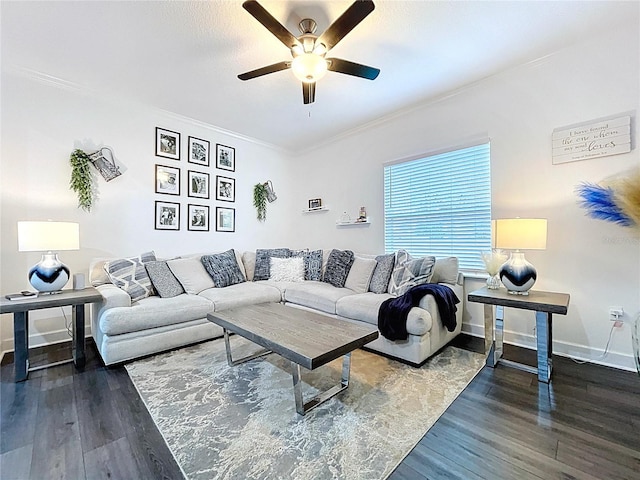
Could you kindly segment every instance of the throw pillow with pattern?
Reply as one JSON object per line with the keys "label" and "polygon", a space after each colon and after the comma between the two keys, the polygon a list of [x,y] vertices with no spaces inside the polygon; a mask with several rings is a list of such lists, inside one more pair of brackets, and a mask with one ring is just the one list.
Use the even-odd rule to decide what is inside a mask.
{"label": "throw pillow with pattern", "polygon": [[168,298],[177,296],[185,292],[182,286],[170,269],[166,261],[151,261],[144,264],[148,275],[155,290],[161,298]]}
{"label": "throw pillow with pattern", "polygon": [[211,255],[202,255],[201,261],[207,272],[212,278],[216,288],[220,288],[236,284],[245,282],[246,280],[238,264],[234,250],[231,249],[225,252]]}
{"label": "throw pillow with pattern", "polygon": [[388,287],[395,264],[395,254],[389,254],[387,255],[380,255],[375,258],[377,263],[372,276],[369,286],[369,291],[379,294],[385,293],[388,291]]}
{"label": "throw pillow with pattern", "polygon": [[340,288],[344,287],[350,270],[355,258],[355,256],[353,252],[349,250],[342,251],[333,249],[329,256],[322,281],[330,284],[336,287]]}
{"label": "throw pillow with pattern", "polygon": [[255,267],[253,279],[254,281],[263,280],[268,280],[270,277],[270,257],[283,258],[287,258],[291,257],[291,250],[288,248],[278,248],[276,249],[257,249],[256,254]]}
{"label": "throw pillow with pattern", "polygon": [[305,277],[304,260],[301,256],[295,256],[297,257],[283,258],[272,257],[270,260],[270,280],[284,282],[297,282],[304,281]]}
{"label": "throw pillow with pattern", "polygon": [[114,260],[105,263],[104,268],[112,283],[126,292],[130,295],[132,302],[135,302],[147,297],[155,294],[152,284],[144,264],[147,262],[156,260],[155,253],[152,251],[137,256]]}
{"label": "throw pillow with pattern", "polygon": [[404,250],[399,250],[396,254],[395,261],[395,265],[389,285],[389,293],[396,296],[402,295],[414,286],[426,283],[428,283],[432,276],[435,263],[435,257],[431,256],[413,259],[409,253]]}
{"label": "throw pillow with pattern", "polygon": [[309,251],[307,250],[293,251],[292,256],[301,256],[304,260],[305,280],[320,281],[322,280],[322,274],[323,252],[322,250]]}

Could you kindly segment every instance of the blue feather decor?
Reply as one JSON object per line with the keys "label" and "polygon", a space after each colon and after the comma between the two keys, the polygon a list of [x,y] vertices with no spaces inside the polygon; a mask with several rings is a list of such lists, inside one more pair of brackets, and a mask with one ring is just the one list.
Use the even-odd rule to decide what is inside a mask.
{"label": "blue feather decor", "polygon": [[615,223],[621,226],[630,227],[635,225],[634,221],[630,218],[616,202],[616,194],[613,188],[590,183],[582,183],[576,188],[576,192],[581,199],[580,206],[586,209],[590,217]]}

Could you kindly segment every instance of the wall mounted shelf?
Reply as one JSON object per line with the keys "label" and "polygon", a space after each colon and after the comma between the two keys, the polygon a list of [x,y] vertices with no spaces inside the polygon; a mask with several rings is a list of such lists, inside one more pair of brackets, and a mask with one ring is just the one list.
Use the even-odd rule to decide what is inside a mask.
{"label": "wall mounted shelf", "polygon": [[366,221],[339,221],[341,220],[336,221],[336,226],[338,227],[357,226],[364,225],[368,225],[371,223],[368,217],[367,217]]}
{"label": "wall mounted shelf", "polygon": [[304,209],[303,208],[302,213],[309,213],[324,212],[329,211],[329,208],[325,206],[323,206],[321,207],[309,209]]}

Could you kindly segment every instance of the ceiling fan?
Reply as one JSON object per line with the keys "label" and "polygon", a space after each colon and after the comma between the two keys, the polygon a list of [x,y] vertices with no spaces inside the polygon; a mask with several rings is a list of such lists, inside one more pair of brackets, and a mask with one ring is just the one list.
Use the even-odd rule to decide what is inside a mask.
{"label": "ceiling fan", "polygon": [[299,24],[300,36],[296,37],[291,33],[263,7],[255,0],[248,0],[243,3],[243,8],[264,26],[286,46],[290,49],[293,60],[280,62],[238,75],[239,80],[247,80],[283,70],[292,69],[294,74],[303,84],[303,104],[312,104],[315,99],[316,81],[323,77],[328,70],[371,80],[375,79],[381,73],[379,69],[345,60],[336,58],[325,58],[326,54],[368,15],[374,10],[373,0],[357,0],[334,22],[319,36],[315,35],[317,25],[313,19],[305,18]]}

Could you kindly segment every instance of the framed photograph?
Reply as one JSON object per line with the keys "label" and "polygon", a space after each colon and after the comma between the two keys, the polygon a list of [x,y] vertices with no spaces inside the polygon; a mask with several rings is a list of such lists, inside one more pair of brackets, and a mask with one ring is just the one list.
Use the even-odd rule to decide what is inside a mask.
{"label": "framed photograph", "polygon": [[216,176],[216,200],[223,201],[231,202],[235,202],[235,179],[227,177],[221,176]]}
{"label": "framed photograph", "polygon": [[188,207],[188,230],[195,231],[209,231],[209,206],[189,204]]}
{"label": "framed photograph", "polygon": [[231,208],[221,207],[216,207],[216,231],[223,232],[235,232],[235,209]]}
{"label": "framed photograph", "polygon": [[180,160],[180,133],[175,132],[157,127],[156,128],[156,156],[170,158],[176,160]]}
{"label": "framed photograph", "polygon": [[210,142],[208,141],[189,136],[188,139],[188,162],[208,167],[210,164]]}
{"label": "framed photograph", "polygon": [[161,165],[156,164],[155,181],[155,192],[158,193],[172,195],[180,195],[180,169],[178,168]]}
{"label": "framed photograph", "polygon": [[310,199],[308,203],[309,207],[307,208],[312,209],[318,209],[322,207],[322,202],[320,198],[316,198],[318,199]]}
{"label": "framed photograph", "polygon": [[179,220],[180,207],[179,203],[156,201],[155,204],[155,230],[180,230],[180,218]]}
{"label": "framed photograph", "polygon": [[235,148],[219,144],[216,144],[216,167],[220,169],[231,171],[235,171]]}
{"label": "framed photograph", "polygon": [[204,198],[209,199],[209,174],[200,172],[188,170],[188,197]]}

